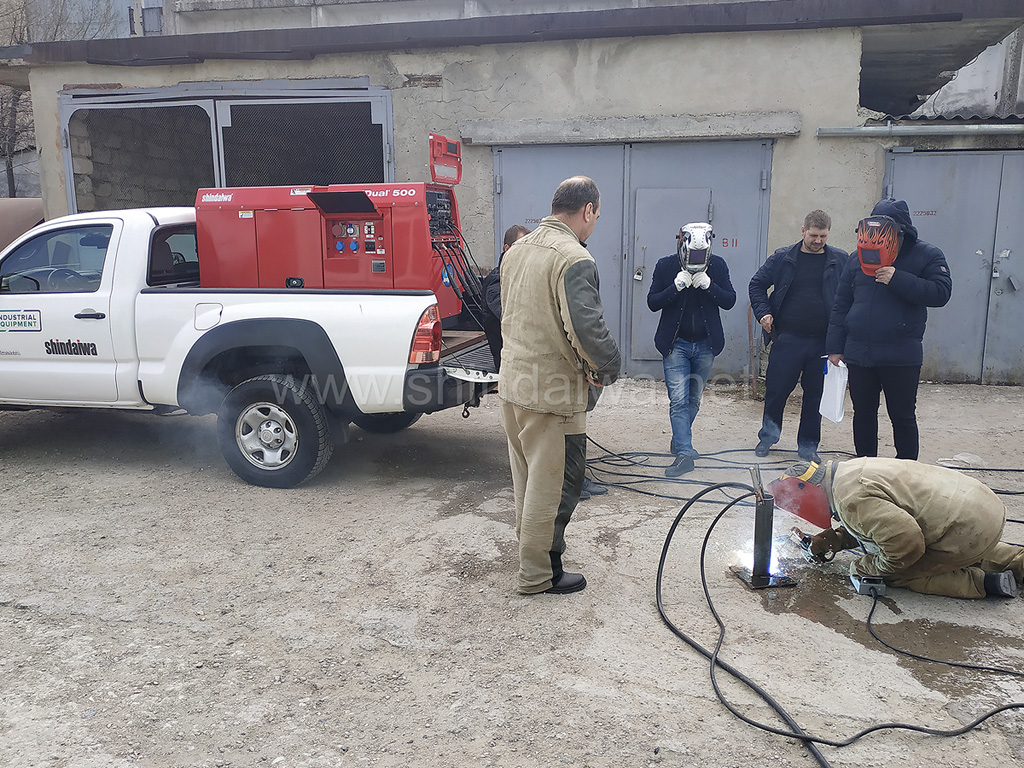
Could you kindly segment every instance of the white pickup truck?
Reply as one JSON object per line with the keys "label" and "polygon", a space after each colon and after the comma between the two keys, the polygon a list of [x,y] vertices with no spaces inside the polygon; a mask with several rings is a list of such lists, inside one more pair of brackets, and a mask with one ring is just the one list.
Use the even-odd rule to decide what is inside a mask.
{"label": "white pickup truck", "polygon": [[477,402],[497,378],[463,360],[486,343],[482,334],[442,332],[434,294],[426,290],[210,289],[200,287],[195,208],[157,208],[77,214],[49,221],[25,233],[0,254],[0,409],[88,407],[218,415],[218,441],[227,463],[244,481],[263,486],[291,488],[321,471],[336,445],[347,441],[349,422],[371,431],[394,432],[410,425],[423,413]]}

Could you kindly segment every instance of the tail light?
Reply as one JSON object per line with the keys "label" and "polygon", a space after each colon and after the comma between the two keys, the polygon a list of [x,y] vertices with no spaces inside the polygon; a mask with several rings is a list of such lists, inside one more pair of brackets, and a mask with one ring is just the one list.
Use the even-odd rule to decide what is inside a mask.
{"label": "tail light", "polygon": [[428,307],[421,315],[414,334],[409,360],[410,364],[434,363],[439,362],[442,338],[442,328],[437,304]]}

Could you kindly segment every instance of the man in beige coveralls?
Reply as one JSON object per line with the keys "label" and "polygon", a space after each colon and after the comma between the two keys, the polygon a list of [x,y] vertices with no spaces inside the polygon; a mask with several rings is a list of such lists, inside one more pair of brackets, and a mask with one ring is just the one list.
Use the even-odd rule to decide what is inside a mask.
{"label": "man in beige coveralls", "polygon": [[[840,462],[829,461],[823,465],[797,464],[786,472],[824,490],[831,516],[842,526],[814,535],[809,548],[814,556],[862,546],[865,552],[850,564],[851,575],[882,578],[886,584],[923,593],[962,598],[1015,597],[1024,578],[1024,547],[1000,542],[1006,515],[1002,502],[988,487],[968,475],[951,469],[910,460],[866,457]],[[785,498],[778,506],[785,510],[793,501]]]}
{"label": "man in beige coveralls", "polygon": [[564,531],[579,500],[585,468],[587,410],[597,401],[590,390],[612,383],[620,372],[620,352],[604,321],[596,265],[585,247],[599,216],[601,196],[594,181],[580,175],[563,181],[553,195],[551,215],[543,219],[534,231],[517,241],[502,258],[500,270],[503,350],[498,389],[503,423],[508,440],[516,507],[516,527],[520,556],[518,591],[528,594],[543,592],[566,594],[584,589],[586,581],[582,574],[564,572],[561,560],[565,548]]}

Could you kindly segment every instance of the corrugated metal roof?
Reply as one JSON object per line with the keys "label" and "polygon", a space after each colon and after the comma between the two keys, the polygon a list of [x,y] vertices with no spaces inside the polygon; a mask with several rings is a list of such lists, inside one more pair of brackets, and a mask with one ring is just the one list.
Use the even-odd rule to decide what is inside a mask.
{"label": "corrugated metal roof", "polygon": [[[1024,123],[1024,110],[1022,113],[1005,116],[993,116],[978,114],[931,116],[921,115],[890,116],[892,120],[897,120],[901,122],[920,123],[957,124],[981,123],[992,124],[1005,124],[1010,125]],[[866,121],[866,125],[886,125],[886,119]]]}

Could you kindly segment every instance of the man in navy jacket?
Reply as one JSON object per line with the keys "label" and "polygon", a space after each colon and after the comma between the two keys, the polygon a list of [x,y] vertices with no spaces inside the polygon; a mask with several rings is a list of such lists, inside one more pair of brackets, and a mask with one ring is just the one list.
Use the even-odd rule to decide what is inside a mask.
{"label": "man in navy jacket", "polygon": [[798,454],[802,460],[820,462],[817,452],[821,430],[820,404],[824,379],[825,339],[837,286],[848,256],[846,252],[826,244],[831,226],[831,217],[820,209],[806,214],[799,243],[776,250],[749,280],[748,292],[753,314],[763,328],[766,343],[772,340],[765,378],[765,398],[763,420],[754,454],[764,458],[781,436],[783,413],[788,398],[799,380],[802,388],[802,403],[797,439]]}
{"label": "man in navy jacket", "polygon": [[660,311],[661,315],[655,337],[655,346],[663,356],[665,379],[670,401],[670,421],[672,429],[671,451],[675,457],[674,463],[665,470],[665,476],[676,477],[694,469],[694,456],[700,455],[692,447],[692,424],[698,412],[702,396],[714,359],[724,348],[724,333],[719,309],[730,309],[735,305],[736,293],[730,281],[728,266],[721,257],[710,253],[710,242],[707,242],[707,270],[692,273],[685,269],[678,253],[661,258],[656,264],[647,300],[650,311]]}
{"label": "man in navy jacket", "polygon": [[877,457],[878,424],[876,419],[882,392],[892,424],[896,458],[917,460],[919,453],[919,436],[916,418],[916,397],[923,357],[923,339],[928,307],[943,307],[950,299],[952,284],[951,275],[943,252],[935,246],[919,239],[905,201],[881,200],[872,210],[871,216],[887,216],[897,222],[901,240],[898,254],[892,265],[879,267],[873,277],[866,274],[857,258],[850,258],[841,278],[830,320],[825,347],[832,365],[844,359],[849,369],[849,387],[854,410],[853,427],[856,456]]}

